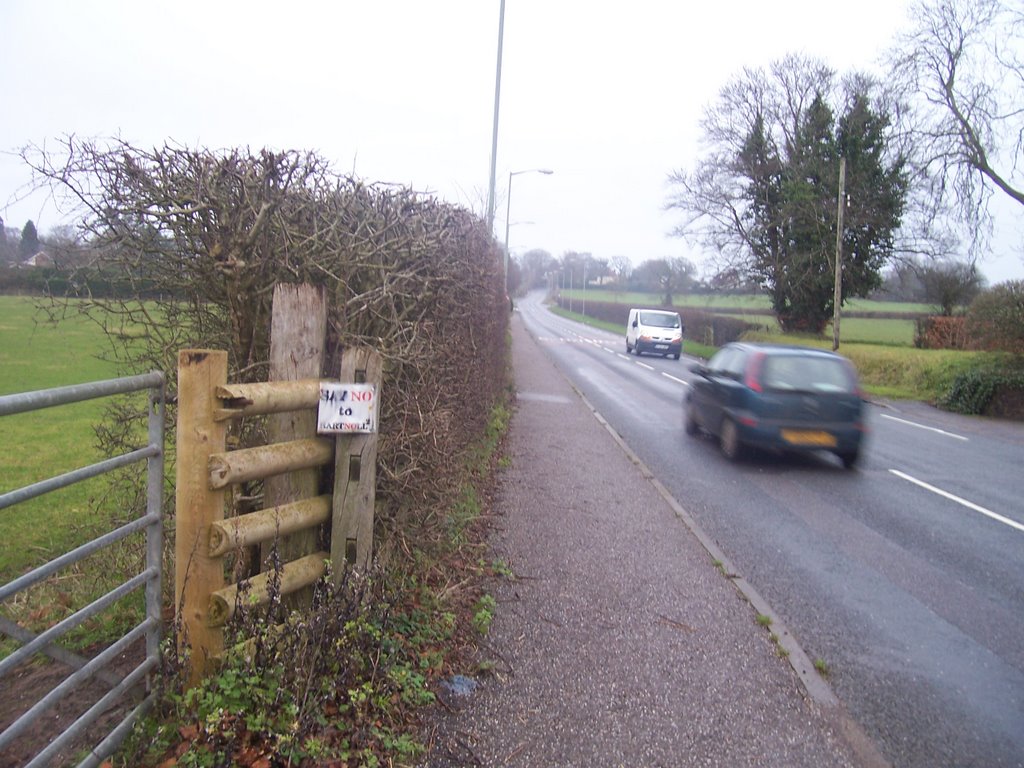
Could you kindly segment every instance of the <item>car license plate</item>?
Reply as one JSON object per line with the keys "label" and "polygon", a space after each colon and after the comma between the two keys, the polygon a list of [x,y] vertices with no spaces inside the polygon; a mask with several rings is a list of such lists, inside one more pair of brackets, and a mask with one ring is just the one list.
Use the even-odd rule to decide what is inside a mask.
{"label": "car license plate", "polygon": [[668,349],[668,345],[666,344],[655,344],[655,349]]}
{"label": "car license plate", "polygon": [[782,438],[787,442],[795,445],[834,448],[837,443],[836,439],[832,434],[823,431],[801,430],[793,430],[785,429],[781,431]]}

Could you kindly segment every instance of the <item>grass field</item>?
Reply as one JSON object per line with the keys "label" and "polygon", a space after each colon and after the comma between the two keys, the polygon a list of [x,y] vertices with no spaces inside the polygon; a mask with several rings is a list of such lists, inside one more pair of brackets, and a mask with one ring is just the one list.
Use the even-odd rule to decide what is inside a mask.
{"label": "grass field", "polygon": [[[839,352],[853,360],[865,389],[875,396],[933,402],[945,393],[959,374],[978,368],[997,368],[1005,364],[1005,356],[991,353],[917,349],[913,346],[914,320],[908,319],[842,318]],[[769,318],[767,297],[749,296],[678,296],[676,306],[710,306],[741,309],[749,315],[756,311],[758,318]],[[831,326],[821,338],[787,336],[775,331],[750,334],[749,338],[832,349]],[[595,301],[613,301],[637,305],[658,306],[659,297],[646,294],[587,291],[587,299]],[[852,305],[860,311],[875,312],[905,311],[911,313],[927,311],[926,305],[860,301]],[[624,333],[624,328],[558,309],[556,313],[617,333]],[[684,349],[687,354],[707,358],[716,350],[686,339]],[[582,299],[582,291],[573,291],[574,299]],[[777,328],[776,324],[761,320],[767,326]]]}
{"label": "grass field", "polygon": [[[907,319],[856,318],[842,317],[840,327],[841,341],[852,343],[885,344],[913,346],[915,327],[913,316],[931,311],[928,305],[914,303],[884,302],[865,300],[853,300],[844,305],[844,311],[891,313],[907,313]],[[771,311],[769,297],[761,295],[726,295],[686,294],[673,297],[675,306],[698,309],[713,308],[718,310],[733,309],[738,310],[734,316],[771,326],[776,325]],[[608,291],[587,291],[586,298],[592,301],[602,301],[641,306],[656,306],[660,304],[661,296],[651,294]],[[562,295],[583,302],[583,290],[562,291]],[[831,323],[826,332],[831,338]]]}
{"label": "grass field", "polygon": [[[680,294],[673,297],[674,306],[700,308],[731,309],[760,313],[771,313],[770,297],[763,295]],[[925,314],[934,312],[935,308],[927,304],[900,302],[889,302],[861,299],[847,300],[843,307],[844,311]],[[658,306],[663,297],[658,294],[632,292],[597,290],[588,290],[585,298],[594,301],[604,301],[641,306]],[[572,296],[573,300],[581,300],[585,297],[582,289],[561,290],[563,296]]]}
{"label": "grass field", "polygon": [[[0,296],[0,396],[116,377],[115,365],[100,358],[107,344],[100,327],[76,315],[55,324],[47,323],[30,298]],[[20,574],[108,530],[116,510],[105,509],[98,502],[108,489],[108,478],[100,477],[0,510],[0,583],[6,583]],[[0,494],[100,461],[105,458],[98,448],[95,427],[103,421],[107,399],[60,406],[0,418]],[[39,629],[62,617],[71,601],[78,607],[107,589],[94,575],[96,556],[33,589],[31,609],[24,605],[24,596],[4,605],[4,613]],[[84,646],[97,639],[95,624],[81,629],[71,641]],[[134,595],[123,601],[126,610],[139,601]],[[121,573],[109,573],[112,579],[123,580]],[[117,571],[99,563],[99,571]]]}
{"label": "grass field", "polygon": [[[55,326],[44,321],[32,299],[0,295],[0,394],[11,394],[115,377],[114,365],[100,359],[105,339],[96,325],[74,316]],[[0,492],[7,492],[102,459],[93,428],[103,417],[104,401],[89,401],[0,418]],[[0,528],[6,542],[18,542],[18,546],[0,548],[0,581],[5,581],[30,566],[49,558],[55,549],[74,542],[73,528],[93,522],[88,512],[88,498],[101,490],[102,482],[94,480],[0,511]]]}

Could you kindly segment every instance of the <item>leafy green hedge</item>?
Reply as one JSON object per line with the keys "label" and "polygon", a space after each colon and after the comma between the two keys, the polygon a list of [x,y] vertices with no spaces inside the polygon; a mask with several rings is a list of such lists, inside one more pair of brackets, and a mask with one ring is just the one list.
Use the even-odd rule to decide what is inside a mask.
{"label": "leafy green hedge", "polygon": [[1024,392],[1024,371],[1006,372],[977,369],[973,369],[957,376],[946,394],[940,398],[937,404],[944,409],[965,414],[977,415],[986,414],[999,390],[1012,390]]}

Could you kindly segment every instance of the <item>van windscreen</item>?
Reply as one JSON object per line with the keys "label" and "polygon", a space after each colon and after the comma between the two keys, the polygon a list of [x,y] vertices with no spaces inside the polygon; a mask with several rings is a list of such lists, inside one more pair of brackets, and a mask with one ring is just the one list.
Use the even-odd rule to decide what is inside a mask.
{"label": "van windscreen", "polygon": [[640,312],[640,320],[641,324],[648,326],[667,328],[680,328],[680,319],[678,314],[672,313],[646,311],[648,312]]}

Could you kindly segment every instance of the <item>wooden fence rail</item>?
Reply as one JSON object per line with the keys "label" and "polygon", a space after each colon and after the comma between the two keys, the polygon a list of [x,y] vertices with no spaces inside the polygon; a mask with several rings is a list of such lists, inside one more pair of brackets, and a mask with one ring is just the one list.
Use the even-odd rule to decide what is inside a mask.
{"label": "wooden fence rail", "polygon": [[[280,589],[294,608],[308,607],[309,587],[326,573],[328,560],[337,575],[348,567],[367,568],[371,559],[375,494],[376,434],[345,433],[334,436],[316,436],[316,413],[320,397],[320,372],[327,315],[318,308],[323,293],[307,286],[280,286],[275,290],[272,331],[285,341],[271,344],[271,374],[283,379],[250,384],[228,384],[226,352],[210,350],[184,350],[178,355],[177,503],[175,597],[180,613],[179,644],[191,648],[190,680],[194,683],[211,671],[224,648],[223,625],[233,617],[239,592],[245,590],[247,602],[266,603],[273,572],[264,572],[230,585],[227,581],[224,557],[260,545],[264,562],[276,546]],[[373,350],[354,348],[342,352],[340,383],[372,383],[380,403],[382,365],[380,355]],[[268,416],[269,445],[227,451],[228,421],[255,415]],[[263,479],[265,508],[244,514],[225,516],[229,486]],[[319,494],[323,469],[334,469],[334,489],[331,495]],[[317,527],[329,524],[330,552],[318,549]],[[297,336],[287,320],[294,317],[302,332]],[[316,328],[309,328],[310,318],[319,318]]]}

